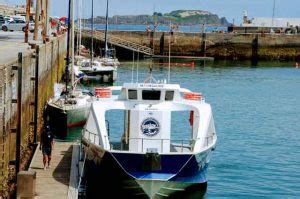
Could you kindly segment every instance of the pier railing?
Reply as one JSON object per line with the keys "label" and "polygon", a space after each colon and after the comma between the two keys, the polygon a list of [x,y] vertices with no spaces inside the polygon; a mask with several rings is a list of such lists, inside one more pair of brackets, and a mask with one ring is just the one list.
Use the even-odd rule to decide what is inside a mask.
{"label": "pier railing", "polygon": [[[141,45],[127,40],[122,39],[118,37],[111,35],[109,35],[108,40],[109,43],[113,45],[117,46],[133,51],[141,53],[147,55],[151,56],[154,54],[152,49],[146,46]],[[104,32],[98,31],[94,31],[94,36],[95,38],[100,40],[103,41],[105,40],[105,36]],[[87,36],[91,36],[91,30],[82,30],[82,34]]]}

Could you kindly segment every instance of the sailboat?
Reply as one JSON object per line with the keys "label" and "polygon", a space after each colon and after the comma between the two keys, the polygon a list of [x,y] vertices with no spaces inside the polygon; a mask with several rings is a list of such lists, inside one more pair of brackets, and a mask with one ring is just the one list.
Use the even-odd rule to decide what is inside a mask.
{"label": "sailboat", "polygon": [[118,60],[115,56],[115,50],[112,48],[108,48],[108,14],[109,4],[109,0],[107,0],[106,9],[106,18],[105,35],[105,42],[104,53],[104,57],[97,59],[100,60],[103,65],[108,66],[112,66],[116,67],[120,65],[120,64]]}
{"label": "sailboat", "polygon": [[[82,75],[86,76],[83,78],[86,80],[95,80],[102,83],[112,83],[116,81],[117,77],[117,68],[119,64],[118,60],[112,57],[111,53],[112,51],[108,49],[107,43],[107,39],[108,17],[108,9],[107,12],[106,16],[105,45],[105,57],[95,59],[94,56],[93,42],[94,36],[94,18],[93,11],[94,1],[92,0],[92,38],[91,59],[89,60],[83,60],[79,66],[78,70],[82,72],[81,76]],[[108,0],[107,1],[107,10],[108,8]]]}
{"label": "sailboat", "polygon": [[[212,152],[216,146],[217,138],[211,106],[205,100],[204,96],[200,93],[196,93],[177,84],[170,83],[170,66],[169,64],[168,80],[158,81],[152,76],[152,67],[150,67],[150,76],[143,82],[133,82],[125,83],[121,86],[115,86],[99,89],[96,93],[97,100],[92,103],[87,122],[82,132],[82,145],[84,149],[87,197],[94,197],[100,194],[108,194],[112,198],[165,198],[174,196],[176,198],[187,198],[183,195],[191,190],[206,189],[207,185],[207,172]],[[178,128],[176,123],[172,122],[172,116],[178,112],[182,120],[189,120],[189,127],[179,133],[186,135],[187,139],[174,139],[174,129]],[[108,115],[111,110],[120,112],[124,114],[124,119],[109,118]],[[109,128],[111,122],[118,122],[122,124],[113,130]],[[185,112],[190,113],[184,118]]]}
{"label": "sailboat", "polygon": [[[78,82],[78,80],[75,81],[73,72],[74,62],[74,17],[73,0],[69,0],[69,11],[68,15],[70,20],[68,20],[67,49],[66,67],[65,71],[66,75],[65,88],[61,94],[54,97],[47,102],[46,114],[48,115],[49,119],[49,123],[55,135],[60,138],[65,138],[68,134],[68,128],[78,126],[83,126],[87,118],[91,104],[93,100],[93,96],[90,92],[86,91],[76,90],[76,86]],[[69,71],[72,73],[71,78],[71,88],[69,88]],[[70,57],[70,42],[72,43],[71,58]],[[70,63],[72,66],[72,70],[69,70]],[[72,25],[70,24],[72,20]]]}

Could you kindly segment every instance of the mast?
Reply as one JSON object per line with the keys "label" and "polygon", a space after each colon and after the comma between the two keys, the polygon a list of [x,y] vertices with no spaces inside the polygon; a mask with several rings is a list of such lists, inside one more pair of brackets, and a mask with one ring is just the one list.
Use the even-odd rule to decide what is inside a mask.
{"label": "mast", "polygon": [[66,93],[68,93],[68,88],[69,76],[69,72],[70,56],[70,34],[71,22],[70,17],[71,19],[71,1],[73,0],[69,0],[68,7],[69,8],[68,11],[68,23],[67,40],[67,48],[66,63],[65,74],[66,82],[65,80],[66,86]]}
{"label": "mast", "polygon": [[75,51],[74,53],[75,47],[75,41],[73,40],[75,40],[74,36],[75,38],[75,33],[74,28],[75,30],[74,15],[74,0],[71,0],[71,22],[72,20],[71,29],[71,46],[72,44],[71,53],[71,84],[73,87],[74,79],[74,57]]}
{"label": "mast", "polygon": [[80,54],[80,47],[82,42],[81,37],[82,39],[82,6],[83,8],[82,4],[83,4],[82,0],[79,0],[79,6],[78,4],[79,8],[79,37],[78,41],[79,45],[78,47],[79,51],[79,56]]}
{"label": "mast", "polygon": [[276,0],[273,0],[273,5],[272,18],[272,29],[274,25],[274,23],[275,12],[276,6]]}
{"label": "mast", "polygon": [[93,62],[94,56],[94,51],[93,47],[94,39],[94,8],[93,10],[94,6],[94,0],[92,0],[92,34],[91,32],[92,36],[92,40],[91,51],[91,67]]}
{"label": "mast", "polygon": [[173,29],[172,31],[172,25],[170,21],[170,25],[169,40],[169,45],[168,43],[169,47],[168,45],[169,49],[168,64],[168,83],[170,83],[170,72],[171,58],[171,41],[172,33]]}
{"label": "mast", "polygon": [[107,59],[108,55],[108,43],[107,38],[108,40],[107,36],[108,26],[108,14],[109,0],[107,0],[106,15],[106,19],[105,34],[105,56]]}
{"label": "mast", "polygon": [[80,17],[81,13],[81,0],[77,0],[77,31],[78,29],[77,34],[77,41],[76,39],[77,45],[76,54],[79,55],[80,55],[80,50],[81,40],[80,42],[81,38],[81,15]]}

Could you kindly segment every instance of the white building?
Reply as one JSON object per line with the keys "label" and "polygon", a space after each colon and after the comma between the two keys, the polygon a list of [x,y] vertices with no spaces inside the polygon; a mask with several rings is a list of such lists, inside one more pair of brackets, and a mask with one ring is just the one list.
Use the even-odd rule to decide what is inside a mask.
{"label": "white building", "polygon": [[275,27],[279,28],[284,27],[282,28],[294,26],[292,27],[299,26],[300,28],[300,18],[274,18],[260,17],[256,17],[251,20],[250,19],[250,23],[245,22],[241,25],[244,27]]}

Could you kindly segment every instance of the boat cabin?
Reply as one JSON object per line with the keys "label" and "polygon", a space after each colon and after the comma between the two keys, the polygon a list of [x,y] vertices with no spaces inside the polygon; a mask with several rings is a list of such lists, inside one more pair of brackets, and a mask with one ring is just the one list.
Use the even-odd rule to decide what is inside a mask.
{"label": "boat cabin", "polygon": [[[147,153],[190,153],[194,152],[195,147],[205,147],[212,142],[215,131],[210,105],[206,103],[204,99],[200,93],[193,93],[189,90],[180,88],[177,84],[125,83],[122,87],[100,88],[95,90],[95,94],[98,100],[92,104],[91,112],[84,131],[84,137],[88,139],[106,150],[119,150],[124,152]],[[121,118],[120,113],[112,118],[113,124],[107,116],[107,112],[117,110],[122,111],[124,120],[114,128],[110,128],[116,122],[120,122],[115,118]],[[180,129],[178,124],[179,122],[188,124],[185,129]],[[178,135],[171,135],[176,132]],[[175,114],[178,118],[173,118]],[[124,128],[119,127],[124,124]],[[116,92],[120,93],[113,95]]]}

